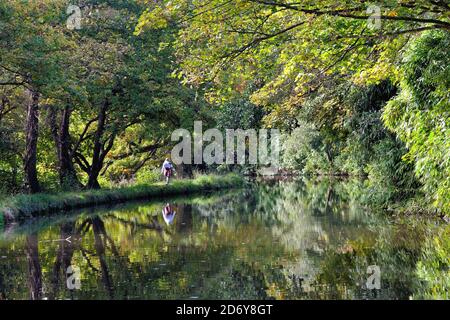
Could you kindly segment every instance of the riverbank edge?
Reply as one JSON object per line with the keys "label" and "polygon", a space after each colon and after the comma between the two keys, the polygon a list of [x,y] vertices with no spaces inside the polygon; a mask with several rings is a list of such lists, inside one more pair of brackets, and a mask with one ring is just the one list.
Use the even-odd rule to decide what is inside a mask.
{"label": "riverbank edge", "polygon": [[178,180],[174,180],[168,185],[161,183],[139,185],[114,189],[106,189],[50,194],[43,193],[28,195],[19,195],[5,199],[0,204],[0,225],[6,222],[14,222],[61,211],[67,211],[75,209],[80,209],[99,205],[124,202],[134,200],[144,199],[152,197],[161,197],[194,193],[205,191],[211,191],[228,188],[242,187],[245,183],[245,179],[236,174],[220,175],[205,175],[194,179]]}

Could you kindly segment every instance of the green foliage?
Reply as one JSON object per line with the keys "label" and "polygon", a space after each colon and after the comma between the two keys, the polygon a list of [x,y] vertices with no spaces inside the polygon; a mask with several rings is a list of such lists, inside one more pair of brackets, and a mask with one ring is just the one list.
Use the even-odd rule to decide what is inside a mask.
{"label": "green foliage", "polygon": [[304,121],[298,121],[298,128],[294,129],[290,135],[286,134],[282,143],[283,149],[282,163],[283,167],[290,169],[299,170],[304,173],[322,173],[330,172],[330,165],[323,152],[324,145],[322,137],[319,131],[314,128],[314,126]]}
{"label": "green foliage", "polygon": [[[0,177],[5,183],[0,187],[16,193],[23,178],[21,159],[25,153],[23,132],[29,88],[38,92],[40,109],[37,170],[43,189],[49,192],[80,188],[89,181],[95,187],[156,180],[154,170],[171,151],[170,134],[177,128],[192,129],[194,120],[203,120],[205,127],[253,129],[276,128],[284,131],[283,166],[304,173],[364,176],[367,195],[374,203],[386,205],[390,200],[402,200],[414,194],[419,185],[411,173],[413,169],[424,185],[424,191],[438,206],[448,211],[449,195],[449,108],[448,7],[426,1],[409,2],[380,1],[380,29],[367,28],[371,22],[366,3],[354,0],[338,4],[330,0],[304,1],[298,3],[214,0],[187,1],[93,0],[83,1],[81,30],[68,30],[66,26],[68,0],[43,0],[35,4],[15,0],[0,3]],[[64,146],[72,176],[64,178],[58,134],[62,132],[63,114],[68,114],[68,131]],[[229,171],[230,165],[200,167],[200,170]],[[239,167],[245,173],[255,171],[252,166]],[[397,135],[388,132],[380,119],[382,113],[386,125]],[[383,112],[383,107],[400,90],[398,97],[392,100]],[[405,152],[407,162],[400,161]]]}
{"label": "green foliage", "polygon": [[[172,41],[177,29],[172,26],[153,32],[135,36],[133,30],[144,7],[141,1],[97,0],[83,1],[81,30],[69,30],[66,26],[68,0],[44,1],[29,3],[14,0],[0,5],[1,26],[0,37],[0,132],[1,138],[0,175],[17,189],[23,181],[20,156],[25,152],[23,130],[26,120],[26,107],[28,103],[28,87],[40,93],[40,128],[38,140],[38,178],[46,191],[76,189],[80,187],[76,180],[86,183],[94,165],[100,167],[99,179],[103,184],[117,183],[125,177],[132,180],[139,170],[155,168],[171,147],[170,134],[176,128],[192,126],[193,119],[204,119],[202,91],[181,85],[171,74],[177,65],[174,58]],[[67,158],[76,172],[70,177],[61,177],[58,141],[62,122],[62,115],[68,111]],[[98,120],[103,109],[106,120],[102,127]],[[100,145],[100,156],[94,158],[95,144]]]}
{"label": "green foliage", "polygon": [[[337,5],[331,1],[303,1],[298,3],[249,1],[243,0],[230,2],[223,0],[190,2],[181,1],[164,1],[148,7],[141,17],[136,31],[139,35],[147,30],[164,28],[171,23],[183,25],[175,41],[175,54],[182,61],[177,75],[187,83],[196,85],[205,84],[210,88],[207,97],[212,101],[228,101],[248,90],[252,104],[264,107],[267,112],[262,122],[267,126],[281,128],[293,134],[285,140],[285,166],[311,173],[335,173],[368,176],[371,193],[382,194],[376,202],[384,203],[395,198],[402,199],[419,186],[411,173],[414,164],[417,174],[425,183],[425,189],[441,208],[448,200],[448,144],[448,64],[447,42],[449,21],[448,8],[444,5],[422,1],[406,5],[401,2],[379,1],[381,28],[368,28],[371,19],[366,10],[368,5],[359,1],[348,1]],[[402,89],[398,100],[415,100],[407,108],[410,115],[404,122],[405,126],[416,126],[417,130],[406,128],[395,130],[403,143],[387,132],[380,119],[384,105],[396,92],[396,85],[400,80]],[[408,53],[404,63],[400,61],[407,46],[416,46],[416,59]],[[393,101],[390,114],[393,121],[399,121],[402,117]],[[406,151],[404,143],[409,150],[408,156],[413,162],[405,165],[400,158]],[[411,44],[417,36],[429,39]],[[431,105],[436,105],[434,111],[421,112]],[[429,55],[427,48],[437,46]],[[401,137],[401,131],[408,135],[406,139]],[[421,122],[421,128],[411,122]],[[429,13],[426,18],[423,14],[423,9]],[[408,91],[404,88],[407,84],[412,88]],[[431,125],[435,130],[426,129]]]}
{"label": "green foliage", "polygon": [[439,230],[437,235],[428,238],[424,246],[422,256],[417,265],[417,273],[420,279],[424,281],[427,284],[413,297],[417,299],[432,299],[449,300],[450,275],[450,227],[448,226]]}
{"label": "green foliage", "polygon": [[421,20],[426,20],[421,13],[429,8],[428,13],[435,21],[434,28],[448,27],[448,11],[422,0],[408,6],[391,0],[379,1],[382,29],[368,28],[367,24],[370,17],[367,13],[368,4],[360,1],[347,1],[339,3],[329,0],[296,2],[288,4],[284,1],[263,2],[248,0],[229,1],[225,0],[201,0],[194,3],[186,0],[162,1],[157,4],[151,4],[141,17],[137,29],[137,34],[147,30],[163,28],[172,23],[183,26],[176,41],[176,54],[182,59],[180,75],[186,82],[194,84],[214,82],[212,97],[218,100],[259,80],[261,85],[252,95],[252,101],[257,104],[273,107],[269,122],[283,121],[285,116],[301,104],[306,94],[317,89],[332,76],[346,76],[362,83],[366,81],[373,83],[390,77],[395,78],[396,74],[393,62],[408,39],[408,34],[422,26]]}
{"label": "green foliage", "polygon": [[160,168],[153,169],[147,168],[145,170],[141,170],[137,173],[136,178],[136,182],[137,184],[150,183],[156,182],[161,179],[161,173]]}
{"label": "green foliage", "polygon": [[398,200],[411,195],[410,191],[418,187],[417,183],[412,172],[412,166],[403,162],[402,157],[406,150],[403,144],[385,128],[381,120],[382,110],[385,104],[395,93],[396,89],[388,80],[379,84],[365,87],[341,83],[327,89],[320,90],[309,98],[298,115],[297,126],[286,138],[283,144],[283,163],[287,168],[299,170],[307,174],[328,174],[367,177],[365,189],[368,196],[367,202],[378,205],[386,205],[393,200]]}
{"label": "green foliage", "polygon": [[404,76],[401,85],[401,91],[397,97],[389,102],[384,111],[383,116],[385,124],[397,134],[406,144],[408,151],[404,157],[408,161],[414,164],[415,172],[424,184],[424,189],[428,197],[432,199],[435,205],[448,213],[450,208],[450,130],[448,126],[450,122],[450,57],[448,53],[450,42],[450,36],[448,32],[442,31],[426,32],[414,41],[409,47],[401,67]]}
{"label": "green foliage", "polygon": [[264,115],[264,109],[253,104],[249,101],[249,97],[244,94],[242,97],[236,98],[228,102],[223,103],[216,112],[217,115],[215,116],[214,121],[218,128],[223,130],[228,129],[241,129],[245,130],[250,129],[259,129],[261,125],[261,121]]}
{"label": "green foliage", "polygon": [[11,193],[14,192],[17,185],[18,174],[19,168],[19,155],[16,153],[19,148],[19,144],[14,138],[14,130],[7,127],[3,127],[0,121],[0,155],[1,153],[0,162],[0,180],[2,181],[2,185],[0,187],[0,194],[4,192],[7,193],[7,192]]}

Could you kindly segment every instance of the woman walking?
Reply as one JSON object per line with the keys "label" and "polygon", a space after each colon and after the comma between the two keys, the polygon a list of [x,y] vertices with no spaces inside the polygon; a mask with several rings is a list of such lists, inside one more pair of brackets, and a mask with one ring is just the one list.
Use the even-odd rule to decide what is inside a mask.
{"label": "woman walking", "polygon": [[170,158],[166,158],[162,166],[161,173],[165,176],[166,182],[166,184],[169,184],[170,178],[172,176],[174,169],[173,165],[172,164],[169,159]]}

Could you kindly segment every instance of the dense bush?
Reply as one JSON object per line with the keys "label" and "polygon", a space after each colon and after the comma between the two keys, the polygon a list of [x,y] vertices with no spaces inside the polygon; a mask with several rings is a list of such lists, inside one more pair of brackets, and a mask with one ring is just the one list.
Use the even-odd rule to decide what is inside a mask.
{"label": "dense bush", "polygon": [[426,193],[433,201],[436,206],[448,212],[450,211],[450,77],[450,56],[447,51],[450,46],[450,36],[448,32],[442,31],[432,31],[424,34],[410,45],[406,54],[401,68],[402,72],[401,91],[397,97],[389,102],[384,111],[383,118],[386,125],[391,129],[406,143],[408,150],[403,159],[414,164],[415,172],[424,184],[424,189]]}
{"label": "dense bush", "polygon": [[390,81],[385,81],[378,84],[365,87],[348,84],[340,84],[329,90],[323,90],[306,102],[303,110],[299,112],[298,127],[285,137],[283,144],[283,165],[290,169],[297,169],[306,174],[333,174],[359,176],[368,178],[365,184],[367,193],[371,197],[366,197],[368,201],[377,204],[385,204],[394,199],[398,200],[411,195],[410,191],[418,186],[413,174],[413,166],[402,161],[402,157],[406,150],[405,145],[386,129],[381,118],[383,108],[388,100],[396,94],[396,88]]}
{"label": "dense bush", "polygon": [[329,162],[327,161],[324,150],[325,146],[320,132],[311,124],[304,121],[298,121],[299,126],[293,130],[290,134],[285,134],[282,143],[282,149],[283,155],[282,164],[285,168],[292,169],[298,169],[304,174],[324,172],[328,172],[332,169]]}

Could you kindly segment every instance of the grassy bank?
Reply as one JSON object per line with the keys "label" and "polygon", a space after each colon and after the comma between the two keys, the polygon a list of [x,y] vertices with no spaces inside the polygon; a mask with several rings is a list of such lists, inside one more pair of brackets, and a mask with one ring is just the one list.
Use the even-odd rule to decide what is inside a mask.
{"label": "grassy bank", "polygon": [[0,225],[5,221],[16,221],[56,212],[84,208],[92,206],[115,203],[119,203],[131,200],[145,199],[153,197],[161,197],[173,195],[178,195],[229,188],[238,187],[243,185],[244,181],[240,176],[233,174],[223,176],[209,175],[190,180],[174,180],[171,184],[167,185],[159,183],[144,185],[138,185],[124,188],[93,190],[81,192],[49,194],[20,195],[3,200],[0,204]]}

